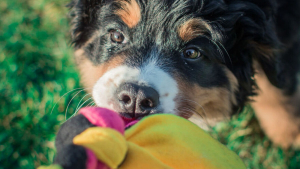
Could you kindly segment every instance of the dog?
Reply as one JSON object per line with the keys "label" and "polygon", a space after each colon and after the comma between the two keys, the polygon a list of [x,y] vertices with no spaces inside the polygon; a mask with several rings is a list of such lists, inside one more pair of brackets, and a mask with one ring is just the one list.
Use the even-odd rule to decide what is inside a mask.
{"label": "dog", "polygon": [[97,106],[108,108],[120,113],[124,117],[130,119],[140,119],[151,114],[164,113],[171,113],[190,120],[204,129],[241,111],[245,104],[251,104],[262,127],[270,139],[276,144],[286,147],[297,144],[300,140],[300,117],[297,77],[299,71],[300,45],[300,1],[294,0],[72,0],[69,5],[72,26],[71,30],[75,51],[75,60],[81,75],[81,81],[83,85],[92,95]]}

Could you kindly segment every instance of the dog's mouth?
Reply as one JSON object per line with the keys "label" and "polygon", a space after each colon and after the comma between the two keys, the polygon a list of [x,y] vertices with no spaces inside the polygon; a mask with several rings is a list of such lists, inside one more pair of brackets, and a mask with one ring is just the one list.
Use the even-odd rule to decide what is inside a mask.
{"label": "dog's mouth", "polygon": [[123,120],[125,125],[125,127],[126,129],[132,126],[138,122],[145,117],[147,117],[151,115],[152,115],[154,114],[150,114],[140,117],[131,117],[127,114],[129,113],[119,113],[119,114]]}
{"label": "dog's mouth", "polygon": [[121,117],[123,120],[125,124],[125,127],[126,129],[132,126],[138,122],[139,120],[135,118],[128,118],[121,115]]}

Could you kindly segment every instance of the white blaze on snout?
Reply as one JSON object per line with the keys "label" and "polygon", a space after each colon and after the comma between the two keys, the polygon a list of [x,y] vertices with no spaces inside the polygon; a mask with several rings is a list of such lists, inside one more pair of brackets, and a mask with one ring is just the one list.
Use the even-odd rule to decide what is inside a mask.
{"label": "white blaze on snout", "polygon": [[107,72],[98,80],[93,89],[93,97],[97,106],[108,108],[114,110],[115,106],[113,102],[118,101],[115,98],[115,92],[121,84],[126,83],[134,83],[140,85],[145,85],[154,88],[158,92],[159,96],[159,104],[158,106],[159,110],[162,110],[162,113],[175,113],[175,98],[178,92],[177,82],[166,72],[160,68],[156,60],[151,60],[145,63],[141,68],[133,68],[126,66],[120,66],[110,70]]}

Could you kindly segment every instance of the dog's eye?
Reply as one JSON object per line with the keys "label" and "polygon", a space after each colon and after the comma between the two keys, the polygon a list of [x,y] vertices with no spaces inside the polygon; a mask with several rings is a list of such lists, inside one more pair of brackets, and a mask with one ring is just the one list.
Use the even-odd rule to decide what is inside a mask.
{"label": "dog's eye", "polygon": [[112,30],[111,32],[110,30],[110,34],[111,40],[115,43],[123,43],[125,38],[124,39],[124,35],[120,32],[116,30]]}
{"label": "dog's eye", "polygon": [[183,55],[185,58],[192,59],[196,59],[200,57],[201,57],[201,53],[198,49],[194,48],[188,48],[183,51]]}

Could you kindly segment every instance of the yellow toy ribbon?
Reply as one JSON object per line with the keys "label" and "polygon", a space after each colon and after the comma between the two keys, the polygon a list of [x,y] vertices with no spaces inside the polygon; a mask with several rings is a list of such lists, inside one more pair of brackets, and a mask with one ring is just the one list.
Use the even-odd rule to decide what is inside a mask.
{"label": "yellow toy ribbon", "polygon": [[81,145],[93,151],[96,155],[98,159],[114,169],[116,168],[121,169],[246,169],[246,167],[238,156],[233,152],[210,136],[204,131],[194,124],[178,116],[165,114],[161,114],[159,115],[152,115],[140,121],[125,132],[125,137],[113,129],[94,127],[86,130],[82,133],[74,138],[74,144]]}
{"label": "yellow toy ribbon", "polygon": [[117,131],[113,129],[109,128],[92,127],[85,130],[85,131],[78,135],[73,139],[73,143],[77,145],[80,145],[84,147],[93,151],[98,159],[106,164],[111,168],[116,169],[121,163],[126,155],[127,151],[127,144],[124,136]]}

